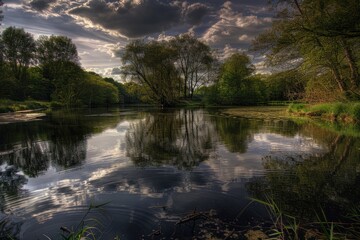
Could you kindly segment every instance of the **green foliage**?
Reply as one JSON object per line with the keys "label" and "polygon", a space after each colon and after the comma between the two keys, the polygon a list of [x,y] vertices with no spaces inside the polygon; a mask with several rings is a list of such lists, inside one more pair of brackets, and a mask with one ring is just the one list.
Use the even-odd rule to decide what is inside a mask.
{"label": "green foliage", "polygon": [[266,87],[262,79],[258,76],[253,76],[251,75],[254,70],[248,55],[237,53],[226,59],[221,68],[220,79],[216,84],[206,87],[201,88],[198,92],[204,96],[205,103],[212,104],[237,105],[251,105],[267,101]]}
{"label": "green foliage", "polygon": [[291,103],[288,108],[288,112],[291,113],[298,113],[296,112],[300,113],[305,111],[305,108],[306,104],[298,103]]}
{"label": "green foliage", "polygon": [[181,73],[182,81],[182,86],[180,86],[183,93],[184,98],[190,97],[191,99],[196,89],[209,83],[210,79],[208,78],[209,74],[213,69],[215,60],[212,55],[210,47],[189,34],[185,34],[177,36],[169,42],[170,46],[176,50],[175,55],[176,53],[177,70]]}
{"label": "green foliage", "polygon": [[129,82],[124,84],[125,93],[125,103],[131,103],[129,104],[138,103],[153,103],[153,100],[149,94],[150,91],[148,87],[144,86],[141,85],[134,82]]}
{"label": "green foliage", "polygon": [[142,85],[149,89],[149,95],[153,101],[166,106],[174,105],[179,97],[180,93],[179,92],[180,85],[179,74],[174,64],[176,57],[176,51],[166,43],[153,41],[147,43],[143,41],[135,41],[130,43],[126,46],[125,53],[122,58],[124,65],[123,70],[129,75],[134,78]]}
{"label": "green foliage", "polygon": [[51,84],[49,79],[44,78],[43,73],[41,68],[37,67],[32,67],[28,69],[28,79],[29,83],[27,87],[27,98],[40,100],[49,101],[50,101],[49,92],[51,88]]}
{"label": "green foliage", "polygon": [[328,1],[318,0],[290,1],[279,0],[274,2],[282,3],[278,10],[278,14],[277,18],[273,23],[272,28],[258,36],[254,43],[254,50],[258,50],[266,53],[268,64],[285,69],[299,69],[306,74],[307,78],[310,80],[306,89],[306,101],[318,102],[341,101],[345,99],[358,100],[360,89],[359,56],[360,22],[359,17],[360,5],[358,0],[332,0]]}
{"label": "green foliage", "polygon": [[[125,93],[119,84],[114,81],[106,80],[102,79],[99,75],[87,73],[80,67],[78,53],[75,45],[70,38],[63,36],[42,36],[35,42],[32,36],[21,29],[10,27],[3,31],[0,37],[0,86],[0,96],[5,99],[20,100],[32,99],[48,101],[54,101],[53,106],[60,107],[64,107],[81,106],[85,105],[94,106],[114,104],[119,102],[119,96]],[[20,106],[18,103],[15,108],[10,105],[1,107],[3,112],[35,108],[26,102]]]}
{"label": "green foliage", "polygon": [[72,62],[76,64],[79,62],[79,59],[76,46],[69,37],[63,36],[55,36],[53,35],[49,37],[47,36],[40,36],[36,42],[37,46],[37,58],[42,66],[49,64],[53,64],[57,62]]}
{"label": "green foliage", "polygon": [[337,89],[336,83],[332,80],[331,74],[327,73],[322,75],[316,76],[311,76],[311,77],[307,82],[305,89],[305,95],[304,100],[311,103],[327,102],[344,101],[346,100],[343,94],[338,90]]}
{"label": "green foliage", "polygon": [[118,94],[118,102],[121,103],[125,103],[125,96],[127,96],[127,95],[124,85],[121,83],[116,81],[112,78],[104,78],[105,81],[112,84],[113,85],[117,88]]}
{"label": "green foliage", "polygon": [[85,73],[78,65],[71,62],[67,62],[63,64],[63,68],[61,74],[62,75],[58,75],[56,81],[54,82],[55,90],[52,95],[52,99],[56,101],[61,102],[64,106],[69,107],[74,106],[78,106],[82,104],[80,97],[85,89]]}
{"label": "green foliage", "polygon": [[12,73],[10,68],[8,65],[2,64],[0,62],[0,86],[1,84],[0,92],[0,96],[3,98],[11,99],[16,100],[17,91],[19,87],[18,82],[15,77]]}
{"label": "green foliage", "polygon": [[351,105],[351,109],[350,111],[353,117],[354,118],[360,120],[360,103],[355,103]]}
{"label": "green foliage", "polygon": [[266,85],[268,95],[270,101],[283,101],[303,99],[304,95],[306,83],[304,77],[301,73],[295,70],[290,70],[292,71],[287,71],[276,73],[266,76],[262,76]]}
{"label": "green foliage", "polygon": [[124,64],[123,68],[123,72],[135,82],[143,87],[147,91],[147,95],[150,101],[166,106],[174,105],[179,102],[180,98],[184,99],[193,97],[194,93],[198,88],[207,84],[214,80],[216,70],[214,57],[209,46],[201,42],[193,36],[187,35],[181,35],[168,42],[164,41],[160,42],[156,41],[147,42],[143,41],[134,41],[129,43],[126,47],[122,60]]}
{"label": "green foliage", "polygon": [[298,114],[304,114],[310,116],[320,116],[332,120],[350,122],[360,122],[360,102],[349,102],[347,103],[337,102],[334,103],[328,103],[311,105],[301,104],[291,104],[288,109],[288,112]]}
{"label": "green foliage", "polygon": [[204,86],[198,89],[196,93],[202,96],[204,103],[208,105],[217,104],[219,103],[219,93],[218,84],[213,84],[215,85],[208,86]]}
{"label": "green foliage", "polygon": [[9,87],[13,84],[11,82],[14,78],[18,87],[15,92],[12,93],[16,96],[12,98],[22,99],[26,98],[26,92],[28,83],[27,78],[27,69],[29,65],[33,63],[35,55],[35,42],[32,35],[26,32],[22,29],[17,28],[13,27],[8,27],[10,28],[5,29],[0,36],[0,45],[1,50],[0,65],[1,71],[6,67],[5,73],[1,74],[4,79],[3,81],[7,84],[7,87]]}
{"label": "green foliage", "polygon": [[114,104],[119,102],[119,94],[118,90],[115,85],[106,81],[98,75],[90,73],[86,73],[86,79],[84,83],[84,90],[81,97],[84,104],[88,105],[89,107],[96,106],[102,106],[107,105]]}
{"label": "green foliage", "polygon": [[269,235],[271,239],[291,239],[298,240],[299,238],[300,227],[298,221],[295,217],[285,213],[280,205],[277,204],[272,197],[265,196],[265,200],[263,200],[252,198],[252,202],[255,202],[264,205],[267,209],[272,222],[273,226]]}

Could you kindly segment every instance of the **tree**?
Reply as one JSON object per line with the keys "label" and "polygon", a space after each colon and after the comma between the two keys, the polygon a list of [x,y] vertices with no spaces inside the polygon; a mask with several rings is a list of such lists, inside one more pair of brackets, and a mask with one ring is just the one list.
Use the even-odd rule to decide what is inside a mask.
{"label": "tree", "polygon": [[112,78],[104,78],[104,82],[105,81],[113,85],[117,88],[118,94],[118,99],[119,103],[125,103],[125,97],[127,94],[125,88],[123,84],[117,81]]}
{"label": "tree", "polygon": [[294,70],[288,70],[290,71],[285,71],[277,73],[274,73],[265,77],[264,75],[266,87],[269,95],[269,100],[274,101],[279,101],[298,100],[304,98],[306,83],[305,76],[301,72]]}
{"label": "tree", "polygon": [[37,57],[41,65],[45,65],[49,63],[64,62],[72,62],[79,65],[79,59],[76,46],[71,39],[65,36],[55,36],[53,35],[49,37],[47,36],[40,36],[38,40],[36,41],[37,45]]}
{"label": "tree", "polygon": [[124,63],[123,70],[134,79],[149,88],[152,100],[164,106],[169,106],[175,103],[179,96],[179,88],[180,81],[178,72],[174,64],[176,55],[176,53],[167,43],[153,41],[147,43],[143,41],[133,41],[126,46],[125,53],[122,57],[123,65]]}
{"label": "tree", "polygon": [[287,69],[301,67],[307,72],[310,70],[315,76],[332,74],[332,80],[337,86],[338,91],[347,96],[355,94],[359,96],[359,56],[360,18],[360,2],[357,0],[331,0],[327,1],[319,0],[283,0],[283,7],[279,10],[277,18],[273,23],[272,29],[260,35],[254,42],[255,50],[262,50],[267,53],[269,63],[279,66],[287,67]]}
{"label": "tree", "polygon": [[88,105],[89,107],[96,106],[109,106],[110,104],[114,104],[119,102],[119,94],[118,90],[114,84],[108,82],[99,75],[95,73],[89,72],[85,73],[86,77],[84,84],[84,90],[82,94],[81,98],[84,104]]}
{"label": "tree", "polygon": [[240,53],[236,53],[226,59],[222,67],[220,76],[219,85],[219,93],[222,103],[231,105],[236,104],[248,104],[249,97],[251,93],[251,81],[248,77],[253,73],[254,69],[248,56]]}
{"label": "tree", "polygon": [[148,103],[152,101],[151,97],[149,96],[149,92],[150,92],[149,88],[146,86],[141,85],[135,82],[128,82],[124,83],[125,94],[125,98],[124,99],[125,103],[133,104],[136,103]]}
{"label": "tree", "polygon": [[70,38],[63,36],[55,36],[53,35],[49,37],[47,36],[40,36],[36,42],[37,46],[37,56],[40,66],[42,69],[44,77],[50,80],[52,86],[49,90],[49,100],[51,95],[55,90],[56,81],[60,78],[62,74],[67,71],[65,68],[74,64],[79,66],[79,59],[76,47],[72,42]]}
{"label": "tree", "polygon": [[55,83],[54,82],[55,90],[52,95],[52,99],[58,101],[68,108],[77,105],[81,104],[81,100],[80,98],[85,90],[85,77],[86,79],[85,73],[80,66],[74,63],[70,62],[64,62],[61,74],[57,77]]}
{"label": "tree", "polygon": [[37,67],[30,67],[27,72],[28,72],[28,83],[29,81],[28,88],[28,97],[32,99],[41,100],[48,100],[48,94],[50,87],[50,82],[48,79],[44,78],[42,69],[36,66]]}
{"label": "tree", "polygon": [[53,35],[49,37],[47,36],[40,36],[36,42],[37,46],[37,58],[39,62],[43,72],[44,77],[50,81],[50,87],[48,90],[48,100],[50,100],[52,93],[56,90],[54,86],[59,85],[55,81],[59,81],[62,74],[67,74],[68,70],[65,68],[74,65],[79,65],[79,59],[76,46],[71,39],[65,36],[55,36]]}
{"label": "tree", "polygon": [[1,46],[2,54],[0,61],[2,61],[10,67],[12,73],[19,83],[19,86],[21,86],[22,94],[21,98],[23,99],[26,98],[27,76],[27,68],[34,62],[35,58],[35,42],[31,34],[25,32],[24,29],[21,29],[13,27],[8,27],[10,28],[5,29],[1,35],[2,42]]}
{"label": "tree", "polygon": [[208,72],[211,71],[212,63],[214,60],[213,56],[212,56],[210,47],[189,34],[176,36],[173,40],[169,41],[171,46],[176,49],[177,59],[176,58],[177,67],[181,73],[181,75],[183,78],[183,97],[188,97],[192,98],[195,90],[199,87],[207,83],[208,77]]}
{"label": "tree", "polygon": [[12,73],[11,69],[9,68],[8,64],[5,63],[4,56],[4,51],[5,47],[1,37],[0,35],[0,86],[1,86],[0,90],[0,94],[1,98],[10,98],[10,99],[14,98],[15,94],[14,93],[18,85],[16,84],[16,80]]}

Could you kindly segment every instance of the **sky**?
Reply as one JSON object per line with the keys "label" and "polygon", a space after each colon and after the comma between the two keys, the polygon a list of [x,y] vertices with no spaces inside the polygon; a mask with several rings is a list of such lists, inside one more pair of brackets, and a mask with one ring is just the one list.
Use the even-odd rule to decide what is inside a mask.
{"label": "sky", "polygon": [[[273,14],[267,0],[233,0],[229,1],[213,0],[83,0],[1,0],[5,4],[1,7],[4,15],[1,28],[12,26],[20,27],[33,34],[35,38],[41,35],[64,35],[70,37],[76,45],[81,59],[82,67],[87,70],[96,72],[104,76],[109,76],[120,80],[121,53],[127,43],[134,39],[165,40],[179,34],[190,33],[211,46],[224,58],[237,51],[247,51],[253,38],[271,26]],[[252,59],[259,72],[263,68],[262,57],[258,56]]]}

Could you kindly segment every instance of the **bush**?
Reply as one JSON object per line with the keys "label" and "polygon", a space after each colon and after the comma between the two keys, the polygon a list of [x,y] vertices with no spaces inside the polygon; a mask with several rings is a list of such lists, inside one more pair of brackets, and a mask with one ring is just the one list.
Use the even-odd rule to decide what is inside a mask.
{"label": "bush", "polygon": [[306,106],[305,104],[295,103],[291,103],[288,108],[288,112],[290,113],[294,113],[305,112]]}
{"label": "bush", "polygon": [[335,116],[339,116],[347,112],[347,108],[345,104],[343,103],[336,103],[332,106],[331,113]]}
{"label": "bush", "polygon": [[352,117],[358,121],[360,121],[360,103],[354,103],[351,108],[351,113]]}

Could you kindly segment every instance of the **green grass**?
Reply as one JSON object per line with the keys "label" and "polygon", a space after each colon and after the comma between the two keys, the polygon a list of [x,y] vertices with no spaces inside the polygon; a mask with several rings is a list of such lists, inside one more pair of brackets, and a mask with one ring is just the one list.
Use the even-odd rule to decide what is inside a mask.
{"label": "green grass", "polygon": [[[90,218],[87,216],[91,213],[90,212],[96,209],[101,209],[110,202],[106,202],[108,203],[98,204],[99,205],[90,204],[89,208],[87,210],[81,220],[75,228],[73,228],[69,229],[65,227],[61,227],[60,239],[65,240],[92,240],[103,239],[102,236],[102,229],[104,226],[101,222],[94,218]],[[53,240],[51,238],[45,235],[44,236],[44,237],[49,240]],[[112,239],[116,240],[120,238],[116,236]]]}
{"label": "green grass", "polygon": [[[329,220],[326,215],[323,209],[321,208],[316,211],[315,210],[316,220],[312,221],[308,219],[303,219],[299,217],[288,214],[275,202],[273,198],[269,196],[265,196],[265,200],[251,198],[252,202],[255,202],[265,206],[269,214],[272,224],[268,229],[263,229],[263,231],[269,235],[268,239],[279,240],[298,240],[306,238],[307,239],[326,239],[330,240],[341,239],[359,239],[360,235],[360,208],[356,208],[352,209],[351,213],[344,217],[344,222],[339,221],[335,222]],[[305,237],[309,234],[313,236]]]}
{"label": "green grass", "polygon": [[299,115],[311,116],[315,116],[325,118],[336,121],[349,122],[360,122],[360,102],[350,102],[346,103],[338,102],[333,103],[326,103],[313,105],[299,104],[293,104],[289,105],[288,110],[289,113],[293,113]]}
{"label": "green grass", "polygon": [[36,101],[32,100],[20,101],[16,101],[4,99],[3,99],[1,100],[0,101],[0,113],[14,112],[18,111],[29,110],[42,109],[46,109],[50,108],[50,102]]}

